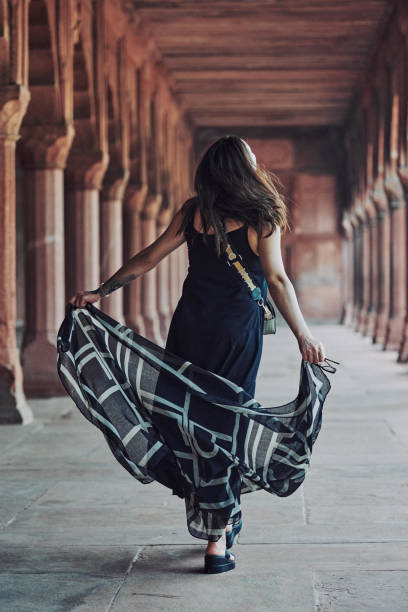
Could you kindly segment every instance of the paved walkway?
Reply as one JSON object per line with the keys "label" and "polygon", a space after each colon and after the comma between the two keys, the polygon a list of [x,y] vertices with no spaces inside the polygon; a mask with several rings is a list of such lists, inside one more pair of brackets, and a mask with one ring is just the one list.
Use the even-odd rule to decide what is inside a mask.
{"label": "paved walkway", "polygon": [[[159,484],[142,485],[132,478],[114,459],[101,433],[86,421],[69,398],[31,401],[36,422],[27,426],[0,426],[0,548],[0,610],[9,612],[32,611],[178,611],[215,610],[219,612],[250,609],[254,612],[407,612],[408,603],[408,366],[395,363],[396,352],[385,352],[355,332],[338,325],[311,326],[314,334],[323,341],[327,356],[341,362],[336,373],[328,375],[333,386],[326,401],[322,428],[314,448],[310,470],[303,485],[288,499],[258,491],[241,497],[245,524],[235,549],[237,568],[229,573],[212,576],[201,573],[204,543],[189,536],[185,525],[184,502]],[[264,405],[277,405],[293,399],[297,393],[301,357],[291,331],[280,322],[277,335],[266,337],[256,396]]]}

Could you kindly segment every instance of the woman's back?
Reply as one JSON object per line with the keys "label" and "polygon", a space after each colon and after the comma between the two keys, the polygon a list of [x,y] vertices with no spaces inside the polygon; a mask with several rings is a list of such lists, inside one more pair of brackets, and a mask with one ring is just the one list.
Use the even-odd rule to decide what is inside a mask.
{"label": "woman's back", "polygon": [[[200,366],[232,380],[253,394],[255,389],[255,380],[262,351],[263,333],[263,311],[252,297],[248,288],[236,269],[228,264],[225,252],[218,256],[215,247],[215,239],[213,234],[204,235],[194,228],[194,214],[185,231],[185,235],[188,249],[189,267],[183,285],[182,294],[173,316],[169,330],[166,346],[171,351]],[[253,251],[248,240],[248,227],[244,225],[227,233],[227,238],[235,252],[243,257],[242,262],[253,280],[260,288],[265,299],[267,291],[267,285],[259,257]]]}

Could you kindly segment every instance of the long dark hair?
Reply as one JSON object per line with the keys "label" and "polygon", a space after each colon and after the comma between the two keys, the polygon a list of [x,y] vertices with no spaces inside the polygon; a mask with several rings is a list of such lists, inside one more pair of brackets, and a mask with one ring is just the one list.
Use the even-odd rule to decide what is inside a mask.
{"label": "long dark hair", "polygon": [[[183,232],[193,219],[196,208],[200,211],[203,232],[207,232],[210,227],[214,230],[216,249],[218,255],[227,247],[227,240],[225,229],[225,218],[232,218],[254,227],[257,231],[259,239],[262,235],[271,235],[279,225],[283,233],[290,229],[285,201],[275,184],[282,186],[277,176],[261,165],[253,163],[246,142],[236,135],[228,134],[219,139],[210,146],[203,156],[196,170],[194,182],[195,196],[187,200],[183,206],[184,216],[177,234]],[[208,236],[203,235],[205,242]]]}

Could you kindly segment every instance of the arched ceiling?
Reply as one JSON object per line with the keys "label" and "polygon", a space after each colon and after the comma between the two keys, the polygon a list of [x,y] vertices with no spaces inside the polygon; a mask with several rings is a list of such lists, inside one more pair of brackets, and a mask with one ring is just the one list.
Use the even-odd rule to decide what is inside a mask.
{"label": "arched ceiling", "polygon": [[369,61],[393,6],[392,0],[168,0],[127,0],[126,5],[134,10],[146,25],[162,54],[175,86],[175,92],[187,110],[192,121],[197,127],[260,126],[303,126],[342,125],[354,91]]}

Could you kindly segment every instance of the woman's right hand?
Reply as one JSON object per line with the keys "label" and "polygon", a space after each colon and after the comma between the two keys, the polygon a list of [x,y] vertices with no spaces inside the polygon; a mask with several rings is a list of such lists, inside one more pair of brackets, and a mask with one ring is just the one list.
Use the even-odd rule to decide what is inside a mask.
{"label": "woman's right hand", "polygon": [[305,334],[298,337],[298,346],[304,360],[309,361],[313,363],[318,363],[322,362],[325,358],[325,350],[322,343],[317,339],[310,334]]}

